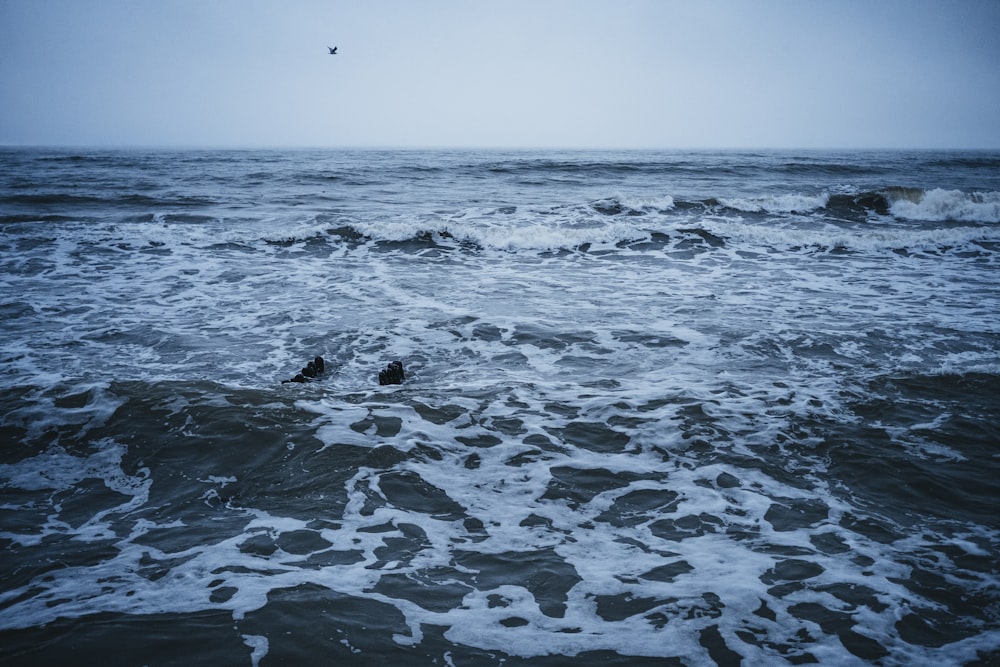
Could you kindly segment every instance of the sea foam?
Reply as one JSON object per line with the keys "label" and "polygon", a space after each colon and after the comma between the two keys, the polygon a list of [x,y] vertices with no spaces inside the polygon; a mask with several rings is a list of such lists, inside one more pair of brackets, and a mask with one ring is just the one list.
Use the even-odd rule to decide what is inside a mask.
{"label": "sea foam", "polygon": [[925,192],[916,199],[902,198],[892,202],[891,207],[892,213],[901,218],[924,221],[953,221],[987,223],[1000,223],[1000,192],[982,192],[968,193],[956,190],[948,190],[937,188]]}

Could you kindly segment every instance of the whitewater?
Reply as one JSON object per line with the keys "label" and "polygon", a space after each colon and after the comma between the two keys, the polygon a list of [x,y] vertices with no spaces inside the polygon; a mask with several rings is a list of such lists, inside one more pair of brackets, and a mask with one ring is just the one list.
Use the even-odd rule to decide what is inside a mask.
{"label": "whitewater", "polygon": [[[194,659],[217,664],[485,665],[996,664],[1000,656],[1000,210],[1000,155],[994,152],[170,150],[10,149],[0,149],[0,655],[3,664],[176,664]],[[285,383],[319,354],[327,370],[309,383]],[[377,373],[396,359],[407,369],[401,385],[379,386]]]}

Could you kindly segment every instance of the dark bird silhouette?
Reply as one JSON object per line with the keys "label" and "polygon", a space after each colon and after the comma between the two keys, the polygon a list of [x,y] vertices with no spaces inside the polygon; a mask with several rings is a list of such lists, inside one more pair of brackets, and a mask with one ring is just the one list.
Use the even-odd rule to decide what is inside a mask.
{"label": "dark bird silhouette", "polygon": [[334,55],[337,54],[337,48],[339,47],[328,47],[329,53],[330,55]]}

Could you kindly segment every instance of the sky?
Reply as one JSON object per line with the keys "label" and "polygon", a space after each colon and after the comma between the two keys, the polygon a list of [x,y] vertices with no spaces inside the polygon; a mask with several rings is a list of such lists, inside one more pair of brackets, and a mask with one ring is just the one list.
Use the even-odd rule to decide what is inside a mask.
{"label": "sky", "polygon": [[0,0],[0,145],[274,147],[745,148],[1000,148],[1000,0],[246,0]]}

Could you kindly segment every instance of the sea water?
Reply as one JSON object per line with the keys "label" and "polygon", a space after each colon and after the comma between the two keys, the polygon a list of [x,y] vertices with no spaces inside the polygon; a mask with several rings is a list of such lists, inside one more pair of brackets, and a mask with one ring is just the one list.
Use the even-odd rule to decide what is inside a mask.
{"label": "sea water", "polygon": [[[0,160],[0,659],[5,664],[139,664],[564,665],[997,664],[1000,647],[1000,154],[980,152],[198,151],[3,149]],[[318,354],[327,371],[310,383],[285,383]],[[377,373],[395,359],[405,366],[403,384],[379,386]]]}

